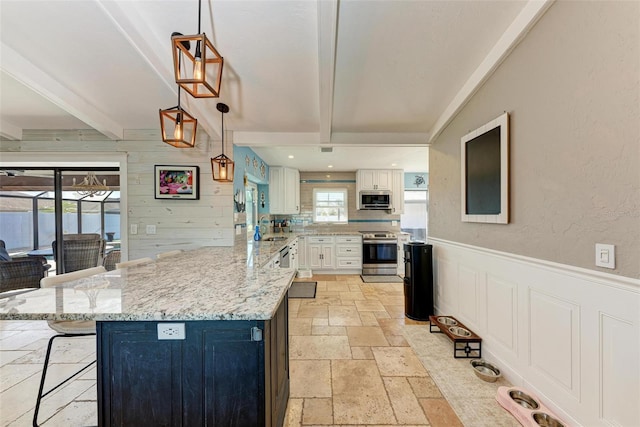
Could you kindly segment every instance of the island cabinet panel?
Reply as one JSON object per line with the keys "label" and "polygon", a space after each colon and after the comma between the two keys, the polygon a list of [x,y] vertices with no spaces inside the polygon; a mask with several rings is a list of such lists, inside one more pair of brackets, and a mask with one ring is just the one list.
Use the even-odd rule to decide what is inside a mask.
{"label": "island cabinet panel", "polygon": [[[201,321],[169,322],[185,324],[185,340],[157,340],[157,321],[97,322],[98,340],[98,378],[99,426],[125,426],[142,425],[165,426],[279,426],[283,424],[289,391],[287,298],[279,306],[274,318],[268,321]],[[258,328],[263,336],[252,334],[252,328]]]}

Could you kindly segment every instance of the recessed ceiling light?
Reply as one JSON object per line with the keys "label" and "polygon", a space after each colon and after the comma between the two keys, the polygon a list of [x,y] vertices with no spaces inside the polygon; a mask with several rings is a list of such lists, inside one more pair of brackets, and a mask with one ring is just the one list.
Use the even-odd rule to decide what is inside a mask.
{"label": "recessed ceiling light", "polygon": [[333,165],[328,165],[328,168],[333,168]]}
{"label": "recessed ceiling light", "polygon": [[396,163],[392,163],[391,166],[397,166],[397,164]]}
{"label": "recessed ceiling light", "polygon": [[289,160],[290,159],[293,159],[294,157],[294,155],[288,155]]}

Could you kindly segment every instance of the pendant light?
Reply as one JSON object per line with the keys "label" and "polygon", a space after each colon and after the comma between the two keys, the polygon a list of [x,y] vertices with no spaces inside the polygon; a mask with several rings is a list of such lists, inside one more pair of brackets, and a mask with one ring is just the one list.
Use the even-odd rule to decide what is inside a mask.
{"label": "pendant light", "polygon": [[[201,34],[201,0],[198,0],[198,34],[192,35],[184,35],[177,33],[172,33],[172,45],[174,65],[175,82],[196,98],[204,98],[219,97],[223,65],[224,60],[203,32]],[[196,47],[193,55],[189,50],[192,44]],[[184,62],[185,67],[180,67],[181,62]]]}
{"label": "pendant light", "polygon": [[180,87],[178,87],[178,105],[164,110],[159,110],[161,126],[162,138],[164,142],[177,148],[193,148],[195,144],[197,125],[197,120],[180,106]]}
{"label": "pendant light", "polygon": [[216,107],[222,114],[222,154],[211,159],[213,180],[223,182],[233,182],[234,168],[234,162],[228,157],[224,153],[224,114],[229,112],[229,107],[223,103],[218,103]]}

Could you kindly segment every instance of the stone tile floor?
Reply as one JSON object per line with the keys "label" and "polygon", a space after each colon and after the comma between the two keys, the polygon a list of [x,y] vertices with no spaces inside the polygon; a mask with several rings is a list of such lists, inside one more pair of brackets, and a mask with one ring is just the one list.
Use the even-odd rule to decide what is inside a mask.
{"label": "stone tile floor", "polygon": [[[460,381],[479,382],[456,364],[442,364],[447,360],[453,360],[450,347],[441,340],[434,345],[424,344],[434,338],[423,335],[428,329],[428,322],[417,322],[404,317],[402,284],[363,283],[359,276],[316,276],[310,279],[318,283],[316,299],[290,299],[290,378],[291,392],[285,425],[289,427],[327,425],[372,426],[394,425],[415,426],[453,427],[463,425],[451,406],[464,417],[465,425],[476,425],[478,414],[486,418],[484,425],[518,425],[490,397],[492,390],[483,388],[486,408],[479,414],[465,412],[464,387]],[[48,338],[53,334],[45,322],[25,321],[0,321],[0,426],[30,426],[41,369]],[[97,425],[96,376],[94,367],[45,399],[41,408],[40,423],[45,426],[67,427]],[[91,338],[57,339],[52,357],[54,365],[49,371],[52,382],[78,369],[95,357],[95,339]],[[430,364],[448,375],[430,373],[424,368]],[[437,349],[437,355],[428,349]],[[448,402],[441,390],[446,391]]]}

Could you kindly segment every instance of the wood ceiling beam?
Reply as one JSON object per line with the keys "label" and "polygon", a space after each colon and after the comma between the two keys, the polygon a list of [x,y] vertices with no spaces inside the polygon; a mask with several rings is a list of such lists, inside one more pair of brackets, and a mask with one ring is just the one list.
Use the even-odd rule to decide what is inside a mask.
{"label": "wood ceiling beam", "polygon": [[319,135],[321,143],[331,143],[332,118],[335,76],[335,66],[338,19],[338,0],[318,0],[317,4],[318,24],[318,55],[319,77]]}
{"label": "wood ceiling beam", "polygon": [[100,132],[109,138],[115,140],[122,139],[124,128],[62,83],[45,72],[7,45],[1,42],[2,60],[0,65],[1,69],[16,80],[67,112]]}
{"label": "wood ceiling beam", "polygon": [[433,142],[462,109],[478,90],[489,78],[549,8],[556,0],[530,0],[496,43],[485,58],[469,78],[437,120],[430,132],[429,144]]}

